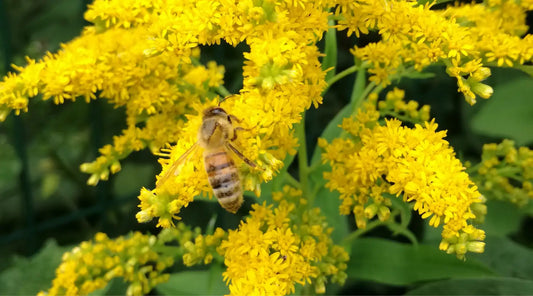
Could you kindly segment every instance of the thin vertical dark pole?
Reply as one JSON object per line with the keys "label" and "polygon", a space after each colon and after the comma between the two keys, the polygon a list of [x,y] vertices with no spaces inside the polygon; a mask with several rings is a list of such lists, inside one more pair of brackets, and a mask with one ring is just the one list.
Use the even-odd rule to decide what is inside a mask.
{"label": "thin vertical dark pole", "polygon": [[[16,153],[21,163],[21,169],[19,177],[19,186],[22,197],[21,204],[21,215],[24,219],[26,231],[26,241],[23,251],[28,254],[32,254],[37,248],[37,241],[35,227],[35,217],[34,204],[30,179],[25,124],[23,118],[19,116],[13,116],[12,138]],[[4,1],[0,0],[0,21],[2,48],[4,58],[3,62],[5,70],[8,70],[12,59],[11,43],[10,26]]]}

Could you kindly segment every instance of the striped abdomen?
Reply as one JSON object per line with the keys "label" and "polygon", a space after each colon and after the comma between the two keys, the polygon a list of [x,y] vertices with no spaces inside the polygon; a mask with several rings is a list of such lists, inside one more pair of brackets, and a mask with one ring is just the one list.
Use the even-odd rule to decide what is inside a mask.
{"label": "striped abdomen", "polygon": [[224,148],[223,148],[204,152],[204,159],[205,167],[208,177],[209,182],[213,190],[214,194],[223,208],[232,213],[236,213],[243,201],[242,190],[238,171],[232,159]]}

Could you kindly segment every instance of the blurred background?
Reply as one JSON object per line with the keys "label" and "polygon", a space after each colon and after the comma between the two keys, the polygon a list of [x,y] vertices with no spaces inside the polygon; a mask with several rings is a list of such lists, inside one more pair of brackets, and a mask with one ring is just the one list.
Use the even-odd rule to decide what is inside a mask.
{"label": "blurred background", "polygon": [[[0,123],[0,256],[0,294],[33,294],[49,286],[62,253],[82,241],[91,239],[96,232],[104,232],[113,237],[135,230],[158,233],[155,223],[139,224],[135,218],[138,203],[137,196],[141,187],[154,188],[155,175],[161,170],[156,158],[147,151],[136,152],[122,162],[122,171],[94,187],[85,184],[89,176],[78,171],[81,163],[93,161],[98,155],[98,149],[111,141],[125,126],[123,108],[116,109],[104,100],[96,100],[88,104],[82,99],[57,106],[50,101],[41,101],[39,97],[30,101],[29,112],[19,116],[9,115],[5,122]],[[488,82],[496,91],[492,99],[479,101],[473,108],[466,104],[463,97],[457,91],[456,81],[446,75],[440,66],[428,70],[435,74],[432,78],[421,80],[401,80],[397,86],[406,90],[406,98],[418,100],[422,104],[429,104],[440,129],[448,130],[448,139],[461,159],[478,162],[483,143],[499,142],[504,138],[514,139],[518,145],[531,145],[533,141],[533,83],[528,75],[516,70],[493,69],[493,75]],[[86,23],[82,17],[89,0],[0,0],[0,72],[2,76],[11,70],[10,64],[25,65],[25,55],[37,60],[48,51],[58,51],[61,42],[67,42],[78,35]],[[518,209],[508,204],[494,202],[489,204],[489,214],[485,228],[486,232],[503,235],[526,247],[532,247],[533,209]],[[328,91],[320,108],[310,110],[307,116],[308,146],[311,152],[324,127],[349,100],[354,75],[344,79]],[[202,49],[202,60],[215,60],[226,67],[226,87],[232,92],[238,92],[242,85],[242,52],[248,50],[244,44],[235,48],[224,45]],[[217,226],[236,227],[240,218],[226,213],[214,202],[195,202],[180,215],[187,224],[205,227],[214,211],[218,214]],[[380,37],[373,33],[358,40],[346,38],[342,32],[337,36],[339,45],[338,72],[353,65],[353,57],[348,53],[353,44],[364,45]],[[351,282],[344,292],[352,294],[402,294],[403,288],[369,283]],[[416,218],[411,227],[418,236],[424,236],[424,222]],[[370,235],[390,237],[386,230],[378,230]],[[33,283],[21,288],[20,283],[32,277]],[[247,198],[244,214],[255,199]],[[296,163],[290,167],[294,172],[297,167]]]}

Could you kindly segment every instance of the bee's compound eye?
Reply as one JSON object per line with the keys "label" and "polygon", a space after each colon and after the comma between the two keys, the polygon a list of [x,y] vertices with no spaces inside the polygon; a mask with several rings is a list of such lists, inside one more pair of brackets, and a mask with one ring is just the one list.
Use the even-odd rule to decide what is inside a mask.
{"label": "bee's compound eye", "polygon": [[206,115],[210,116],[225,115],[227,114],[225,110],[219,107],[214,107],[210,109],[209,109]]}

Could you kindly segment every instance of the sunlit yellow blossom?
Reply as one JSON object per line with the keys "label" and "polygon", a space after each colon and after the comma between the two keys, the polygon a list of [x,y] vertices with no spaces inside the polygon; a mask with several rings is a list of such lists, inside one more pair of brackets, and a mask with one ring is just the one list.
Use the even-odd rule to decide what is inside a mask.
{"label": "sunlit yellow blossom", "polygon": [[[243,188],[258,194],[261,182],[270,180],[281,167],[281,162],[288,153],[294,154],[298,144],[292,132],[292,126],[301,120],[301,113],[313,104],[317,107],[321,100],[321,92],[325,86],[324,75],[319,62],[320,53],[314,45],[310,46],[308,42],[318,40],[319,35],[310,33],[320,28],[327,29],[327,13],[320,4],[310,2],[301,6],[293,6],[288,3],[277,3],[276,5],[287,5],[289,10],[286,15],[276,14],[276,24],[258,25],[265,30],[258,30],[244,35],[250,47],[250,52],[245,53],[245,65],[243,69],[244,86],[239,95],[232,96],[220,106],[240,120],[235,125],[246,129],[239,133],[235,144],[247,158],[257,163],[261,169],[252,169],[236,157],[241,173]],[[141,211],[144,217],[174,217],[178,214],[181,208],[186,206],[201,192],[211,195],[203,165],[202,155],[200,151],[190,157],[187,164],[180,171],[178,176],[172,178],[151,192],[156,196],[162,196],[166,201],[169,196],[176,196],[171,207],[164,207],[159,203],[155,204],[141,195]],[[183,128],[180,141],[169,152],[170,161],[162,160],[164,175],[171,164],[196,142],[196,135],[201,123],[201,111],[206,107],[216,105],[216,100],[203,104],[197,104],[192,107],[197,113],[187,117],[188,121]],[[292,17],[299,19],[308,15],[300,26],[294,26]],[[149,209],[154,207],[164,211],[153,211]],[[161,227],[169,223],[159,223]]]}
{"label": "sunlit yellow blossom", "polygon": [[[4,118],[11,109],[18,113],[27,109],[28,99],[40,93],[58,103],[84,96],[88,100],[104,97],[116,106],[125,106],[127,128],[109,144],[102,148],[96,161],[81,165],[82,171],[90,174],[89,184],[94,185],[120,170],[120,161],[132,152],[148,148],[155,154],[169,143],[178,143],[165,153],[170,159],[162,159],[162,173],[195,142],[203,109],[217,104],[216,88],[222,85],[224,69],[211,62],[206,66],[198,65],[199,52],[198,46],[226,42],[233,45],[244,41],[251,47],[245,56],[243,88],[238,96],[221,105],[242,122],[237,123],[244,129],[235,144],[245,156],[258,164],[260,169],[252,170],[240,162],[243,187],[258,194],[261,183],[270,180],[280,168],[287,153],[294,154],[298,145],[291,128],[301,120],[301,114],[313,104],[316,108],[321,102],[321,92],[326,86],[319,59],[321,55],[316,44],[328,27],[328,8],[334,4],[328,1],[240,1],[236,2],[204,1],[100,1],[92,2],[84,17],[95,25],[86,27],[80,37],[64,45],[57,54],[49,54],[39,61],[30,61],[25,68],[15,67],[19,74],[6,77],[0,86],[0,117]],[[187,206],[199,192],[210,194],[203,168],[202,153],[199,151],[188,159],[188,163],[175,178],[153,190],[143,189],[140,196],[139,222],[160,217],[158,226],[170,227],[182,208]]]}
{"label": "sunlit yellow blossom", "polygon": [[[436,227],[443,224],[442,241],[456,238],[471,227],[468,222],[476,217],[470,207],[474,204],[485,201],[465,172],[463,166],[444,138],[446,132],[436,132],[437,126],[434,122],[427,122],[423,125],[416,124],[414,129],[403,127],[398,119],[386,120],[385,125],[377,125],[370,127],[361,126],[358,130],[349,130],[354,139],[336,139],[329,145],[321,144],[325,149],[323,159],[331,164],[333,171],[325,173],[324,177],[329,180],[326,186],[331,189],[339,191],[342,202],[340,209],[341,213],[346,215],[353,212],[358,226],[364,228],[367,220],[377,215],[382,220],[387,219],[390,213],[390,195],[403,196],[403,201],[414,202],[414,209],[424,218],[430,218],[429,225]],[[343,126],[354,126],[354,118],[343,121]],[[446,250],[460,257],[464,255],[459,249]]]}
{"label": "sunlit yellow blossom", "polygon": [[[488,86],[476,86],[472,88],[469,84],[481,82],[472,78],[472,71],[456,75],[451,67],[461,66],[475,60],[482,66],[511,67],[531,61],[533,54],[531,36],[521,37],[527,30],[525,19],[528,5],[513,1],[486,1],[482,3],[464,3],[441,10],[433,10],[430,5],[419,5],[415,2],[400,1],[364,0],[362,1],[340,1],[335,14],[340,18],[338,28],[347,30],[348,35],[354,33],[358,36],[374,30],[380,34],[381,40],[376,43],[371,43],[363,47],[356,47],[351,51],[358,59],[371,62],[371,80],[384,85],[390,84],[392,78],[401,77],[403,71],[411,67],[420,72],[430,64],[443,63],[448,68],[447,72],[458,80],[458,90],[464,94],[467,101],[471,104],[476,103],[476,95],[486,99],[492,95],[492,89]],[[469,83],[464,83],[463,79],[467,79]]]}
{"label": "sunlit yellow blossom", "polygon": [[[334,245],[329,235],[333,229],[325,227],[324,217],[320,215],[319,209],[314,209],[304,213],[301,223],[297,224],[289,217],[295,214],[296,207],[292,204],[283,199],[275,209],[270,206],[254,204],[251,216],[241,223],[238,229],[234,231],[230,230],[228,236],[219,247],[219,253],[224,256],[227,269],[222,275],[229,284],[231,295],[286,295],[294,292],[296,283],[304,285],[312,282],[317,293],[324,293],[323,286],[329,276],[333,282],[344,282],[346,276],[344,272],[348,258],[346,252],[340,247]],[[289,199],[299,198],[302,193],[286,186],[283,193],[275,193],[285,196]]]}

